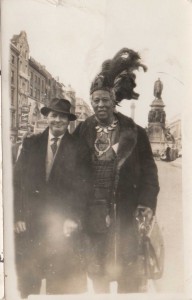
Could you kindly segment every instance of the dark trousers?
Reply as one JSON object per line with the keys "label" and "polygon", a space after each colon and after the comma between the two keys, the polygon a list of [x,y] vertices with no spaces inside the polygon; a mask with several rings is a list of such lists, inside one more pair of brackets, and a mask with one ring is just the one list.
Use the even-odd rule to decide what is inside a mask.
{"label": "dark trousers", "polygon": [[38,294],[40,293],[41,283],[43,276],[41,272],[40,262],[35,258],[30,255],[31,256],[25,257],[23,257],[22,255],[18,258],[17,256],[16,262],[16,266],[18,282],[18,288],[20,292],[22,298],[27,298],[29,295],[34,294]]}
{"label": "dark trousers", "polygon": [[[120,293],[135,293],[146,292],[147,287],[147,282],[141,279],[130,276],[131,277],[127,278],[122,277],[117,280],[117,286],[118,284],[117,292]],[[110,284],[109,280],[105,277],[99,277],[93,279],[93,286],[95,293],[109,293],[110,291]]]}
{"label": "dark trousers", "polygon": [[[110,235],[106,234],[92,234],[89,239],[88,252],[88,273],[93,282],[93,288],[96,293],[110,293],[110,282],[116,281],[118,288],[117,293],[132,293],[145,292],[147,283],[146,279],[142,277],[138,274],[137,257],[137,248],[135,243],[134,245],[134,237],[129,236],[129,237],[125,239],[125,246],[122,242],[116,249],[117,251],[115,255],[114,246],[114,239]],[[123,249],[128,249],[127,253],[123,253]]]}
{"label": "dark trousers", "polygon": [[76,294],[85,292],[87,288],[87,279],[85,263],[83,256],[83,252],[81,244],[83,243],[82,239],[80,235],[76,235],[70,238],[65,238],[62,236],[55,242],[48,245],[48,243],[39,243],[25,236],[25,234],[21,234],[16,237],[15,245],[16,247],[16,266],[18,282],[18,288],[22,298],[25,298],[32,294],[40,294],[41,281],[44,277],[46,280],[46,293],[54,295],[59,294]]}
{"label": "dark trousers", "polygon": [[44,251],[43,249],[43,245],[34,241],[34,239],[29,239],[26,233],[21,233],[15,236],[15,259],[17,275],[18,284],[18,288],[20,292],[22,298],[26,298],[31,294],[39,294],[41,286],[41,281],[44,277],[45,263],[45,256],[43,255]]}

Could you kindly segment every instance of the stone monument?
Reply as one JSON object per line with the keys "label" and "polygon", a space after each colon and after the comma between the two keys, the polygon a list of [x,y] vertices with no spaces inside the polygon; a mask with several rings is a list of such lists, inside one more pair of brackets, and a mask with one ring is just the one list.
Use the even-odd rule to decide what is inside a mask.
{"label": "stone monument", "polygon": [[165,143],[167,143],[167,140],[165,136],[165,130],[166,114],[164,110],[165,106],[161,96],[163,88],[163,84],[159,78],[155,81],[154,86],[154,94],[155,98],[152,102],[150,106],[151,106],[151,110],[149,111],[148,118],[148,127],[147,131],[150,143],[151,143],[152,150],[154,154],[163,152],[165,148]]}

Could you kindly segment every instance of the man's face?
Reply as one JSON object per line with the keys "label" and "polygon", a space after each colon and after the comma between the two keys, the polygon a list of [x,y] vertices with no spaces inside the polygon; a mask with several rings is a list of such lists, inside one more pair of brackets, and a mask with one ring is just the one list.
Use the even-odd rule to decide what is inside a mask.
{"label": "man's face", "polygon": [[99,90],[94,92],[93,91],[91,103],[96,116],[101,122],[107,123],[111,122],[112,117],[113,115],[114,107],[114,103],[110,96],[110,93],[107,91],[103,90]]}
{"label": "man's face", "polygon": [[68,115],[61,113],[53,111],[50,111],[47,116],[48,125],[52,134],[55,136],[59,136],[65,133],[67,129],[69,124],[69,120]]}

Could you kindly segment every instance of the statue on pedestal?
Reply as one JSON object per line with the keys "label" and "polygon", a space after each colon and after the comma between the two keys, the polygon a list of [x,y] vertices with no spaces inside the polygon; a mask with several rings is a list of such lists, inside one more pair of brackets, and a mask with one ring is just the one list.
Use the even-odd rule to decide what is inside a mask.
{"label": "statue on pedestal", "polygon": [[164,124],[165,123],[166,115],[165,111],[161,111],[160,120],[160,122]]}
{"label": "statue on pedestal", "polygon": [[160,112],[161,111],[157,110],[155,112],[155,122],[159,122],[160,120]]}
{"label": "statue on pedestal", "polygon": [[156,111],[152,110],[150,112],[149,110],[148,119],[149,124],[151,122],[155,122],[155,112]]}
{"label": "statue on pedestal", "polygon": [[160,79],[159,77],[158,80],[155,81],[154,86],[154,94],[155,98],[160,99],[161,99],[161,96],[163,88],[163,84]]}

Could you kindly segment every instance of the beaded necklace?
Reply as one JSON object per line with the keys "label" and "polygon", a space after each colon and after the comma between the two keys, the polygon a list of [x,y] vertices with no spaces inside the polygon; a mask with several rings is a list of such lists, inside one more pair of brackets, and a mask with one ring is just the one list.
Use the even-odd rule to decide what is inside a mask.
{"label": "beaded necklace", "polygon": [[[114,120],[110,125],[103,127],[105,126],[97,125],[95,128],[98,135],[95,141],[94,146],[95,149],[98,157],[102,156],[105,153],[109,150],[112,145],[111,146],[111,141],[109,136],[108,136],[110,132],[112,132],[117,127],[118,121],[119,120]],[[107,136],[105,137],[106,143],[107,145],[105,149],[101,150],[99,149],[97,145],[103,136]]]}

